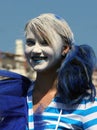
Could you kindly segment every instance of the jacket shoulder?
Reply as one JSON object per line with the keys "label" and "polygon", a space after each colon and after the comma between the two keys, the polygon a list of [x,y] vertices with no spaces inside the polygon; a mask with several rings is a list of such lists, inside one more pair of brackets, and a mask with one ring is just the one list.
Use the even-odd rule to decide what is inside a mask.
{"label": "jacket shoulder", "polygon": [[32,83],[32,81],[28,78],[22,75],[12,72],[5,70],[0,70],[0,95],[4,95],[19,96],[26,96],[28,88],[29,88]]}

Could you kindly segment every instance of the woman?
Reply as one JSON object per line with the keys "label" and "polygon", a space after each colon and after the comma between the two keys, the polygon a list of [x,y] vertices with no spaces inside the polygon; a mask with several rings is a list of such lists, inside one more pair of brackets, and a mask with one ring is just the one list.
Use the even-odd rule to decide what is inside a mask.
{"label": "woman", "polygon": [[96,93],[94,85],[92,83],[92,75],[96,59],[94,52],[91,47],[86,45],[82,45],[78,46],[74,45],[74,41],[73,34],[70,28],[66,22],[60,17],[53,14],[44,14],[29,21],[26,26],[25,29],[26,42],[25,47],[25,53],[27,60],[33,69],[37,72],[37,76],[35,81],[30,81],[28,78],[18,74],[2,70],[0,70],[0,76],[4,76],[4,80],[0,80],[0,130],[60,130],[97,130],[97,98],[95,98]]}
{"label": "woman", "polygon": [[31,130],[35,129],[36,130],[47,130],[45,129],[56,130],[70,129],[75,130],[81,129],[88,130],[93,130],[97,129],[97,100],[95,97],[95,89],[92,83],[91,77],[94,65],[94,60],[93,60],[95,56],[93,50],[88,46],[74,46],[74,39],[72,31],[68,25],[65,20],[56,15],[52,14],[43,14],[31,20],[26,24],[25,31],[26,40],[25,49],[25,53],[27,60],[33,69],[37,72],[37,76],[31,87],[29,88],[27,96],[28,110],[28,125],[27,129]]}

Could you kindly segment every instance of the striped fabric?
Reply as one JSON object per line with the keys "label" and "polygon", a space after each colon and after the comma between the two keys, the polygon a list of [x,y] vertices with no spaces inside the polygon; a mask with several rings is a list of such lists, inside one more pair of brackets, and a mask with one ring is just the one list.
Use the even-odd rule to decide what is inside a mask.
{"label": "striped fabric", "polygon": [[28,108],[28,115],[29,113],[28,120],[28,130],[69,130],[97,130],[97,99],[96,97],[95,102],[91,103],[88,99],[83,99],[83,100],[79,105],[71,107],[69,106],[64,105],[64,104],[61,99],[59,95],[55,97],[46,109],[42,112],[41,113],[41,108],[35,113],[33,113],[32,93],[33,88],[34,84],[34,82],[32,86],[30,89],[29,89],[27,98]]}

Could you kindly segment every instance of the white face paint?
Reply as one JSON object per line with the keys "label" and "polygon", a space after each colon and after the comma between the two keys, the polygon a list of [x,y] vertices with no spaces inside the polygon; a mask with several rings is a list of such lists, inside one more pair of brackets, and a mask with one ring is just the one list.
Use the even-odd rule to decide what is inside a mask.
{"label": "white face paint", "polygon": [[61,37],[55,32],[54,33],[54,37],[50,46],[47,42],[44,41],[40,41],[39,39],[34,33],[30,32],[28,33],[27,34],[26,38],[25,53],[26,57],[31,66],[34,70],[38,72],[43,71],[47,69],[50,69],[51,67],[57,65],[61,58],[61,55],[63,44]]}

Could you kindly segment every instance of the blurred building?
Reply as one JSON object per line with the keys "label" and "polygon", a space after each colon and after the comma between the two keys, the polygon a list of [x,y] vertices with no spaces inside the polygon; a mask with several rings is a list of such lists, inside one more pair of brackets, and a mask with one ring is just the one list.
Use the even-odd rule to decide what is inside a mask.
{"label": "blurred building", "polygon": [[[93,73],[92,77],[93,83],[96,89],[96,93],[97,93],[97,68],[96,68]],[[96,94],[96,95],[97,95],[97,94]]]}
{"label": "blurred building", "polygon": [[24,54],[23,41],[21,40],[16,40],[15,44],[16,44],[15,52],[14,54],[9,52],[0,52],[0,69],[3,69],[18,73],[28,77],[32,79],[35,79],[36,75],[36,74],[31,68],[26,61]]}

